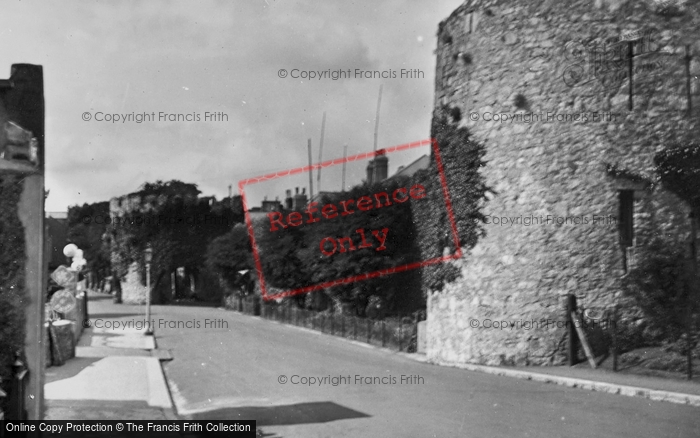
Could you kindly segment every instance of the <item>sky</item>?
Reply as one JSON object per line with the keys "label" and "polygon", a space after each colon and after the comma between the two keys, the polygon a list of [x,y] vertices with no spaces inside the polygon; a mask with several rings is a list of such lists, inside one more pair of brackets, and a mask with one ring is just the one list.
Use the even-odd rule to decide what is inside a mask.
{"label": "sky", "polygon": [[[240,180],[308,165],[307,140],[312,139],[312,162],[318,162],[323,114],[327,113],[322,161],[342,157],[345,144],[349,155],[372,151],[378,94],[382,85],[378,149],[428,139],[433,100],[437,24],[462,3],[458,0],[423,2],[400,0],[376,2],[321,1],[68,1],[54,2],[21,0],[4,2],[0,22],[0,79],[8,79],[12,63],[41,64],[44,69],[46,112],[46,211],[66,211],[68,206],[103,201],[139,190],[142,183],[175,179],[196,184],[205,196],[226,197],[230,186],[237,195]],[[250,207],[258,205],[264,196],[283,199],[286,188],[308,187],[308,173],[246,188]],[[427,146],[389,156],[390,174],[429,151]],[[342,165],[322,169],[320,184],[323,191],[341,189]],[[347,166],[346,187],[362,182],[366,161]],[[362,77],[366,71],[384,72],[385,78]],[[301,77],[312,72],[328,72],[322,79]],[[345,75],[335,81],[330,76],[341,69]],[[318,175],[313,175],[314,190],[318,190]]]}

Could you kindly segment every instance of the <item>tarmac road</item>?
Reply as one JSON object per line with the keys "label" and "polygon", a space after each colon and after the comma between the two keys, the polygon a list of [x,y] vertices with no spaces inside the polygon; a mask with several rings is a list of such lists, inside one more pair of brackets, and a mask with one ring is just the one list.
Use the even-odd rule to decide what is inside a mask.
{"label": "tarmac road", "polygon": [[[303,438],[322,437],[531,437],[536,438],[587,437],[700,437],[700,410],[695,407],[588,391],[420,363],[403,356],[318,333],[220,309],[177,306],[154,306],[158,348],[171,350],[174,360],[165,363],[165,372],[180,416],[196,419],[256,419],[267,437]],[[313,377],[325,381],[302,384]]]}

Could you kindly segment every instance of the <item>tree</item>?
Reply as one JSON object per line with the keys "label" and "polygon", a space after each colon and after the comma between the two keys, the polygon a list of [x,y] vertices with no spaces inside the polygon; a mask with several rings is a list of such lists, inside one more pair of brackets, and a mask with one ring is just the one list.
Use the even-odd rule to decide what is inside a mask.
{"label": "tree", "polygon": [[240,271],[250,271],[254,269],[254,263],[252,257],[252,250],[247,227],[243,224],[236,224],[232,230],[212,240],[207,249],[206,258],[206,266],[224,280],[227,286],[233,289],[240,288],[241,276]]}
{"label": "tree", "polygon": [[68,240],[84,251],[84,257],[87,261],[86,271],[94,273],[98,282],[110,274],[110,253],[109,242],[104,239],[110,215],[109,208],[109,202],[100,202],[91,204],[86,203],[81,206],[73,206],[68,208]]}
{"label": "tree", "polygon": [[[346,192],[324,197],[317,206],[319,210],[326,204],[338,205],[342,201],[353,199],[357,202],[363,196],[369,197],[375,207],[367,211],[360,211],[344,216],[340,214],[332,219],[324,219],[312,224],[305,224],[304,244],[298,253],[309,272],[311,285],[397,267],[419,261],[419,252],[415,244],[415,235],[411,204],[422,202],[426,199],[412,199],[407,194],[407,202],[399,203],[389,198],[399,188],[411,189],[411,180],[406,177],[388,179],[372,185],[359,185]],[[412,285],[405,282],[410,276],[399,273],[385,275],[353,284],[335,287],[327,291],[335,300],[361,305],[372,296],[377,298],[392,310],[396,305],[396,300],[410,298]],[[334,239],[337,249],[335,254],[329,256],[322,253],[320,247],[324,239]],[[382,207],[377,209],[378,201],[373,195],[386,192],[388,198],[380,197]],[[349,243],[340,243],[338,239],[350,237],[355,249],[351,251]],[[378,251],[380,244],[379,238],[373,235],[374,231],[386,239],[383,243],[384,250]],[[370,248],[361,248],[363,233]],[[324,246],[328,252],[332,246],[328,240]],[[346,252],[340,252],[341,245]],[[364,309],[356,313],[362,314]],[[386,205],[388,200],[392,205]]]}
{"label": "tree", "polygon": [[177,180],[172,180],[164,183],[162,180],[158,180],[154,183],[149,183],[147,182],[143,184],[137,194],[144,196],[153,195],[160,196],[164,196],[168,198],[178,197],[189,198],[197,198],[201,192],[198,188],[196,184],[187,183]]}
{"label": "tree", "polygon": [[303,227],[289,227],[271,233],[268,217],[253,221],[253,226],[259,256],[265,281],[267,285],[285,290],[303,287],[311,284],[311,272],[300,256],[300,251],[305,250],[304,231]]}

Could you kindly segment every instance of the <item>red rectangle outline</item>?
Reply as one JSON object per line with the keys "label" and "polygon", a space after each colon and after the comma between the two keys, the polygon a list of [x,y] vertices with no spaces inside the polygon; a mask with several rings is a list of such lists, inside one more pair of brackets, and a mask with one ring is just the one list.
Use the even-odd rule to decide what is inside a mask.
{"label": "red rectangle outline", "polygon": [[[255,265],[259,280],[263,299],[267,301],[310,292],[338,285],[351,283],[394,273],[402,272],[451,260],[461,258],[462,252],[451,202],[444,173],[443,164],[436,139],[430,139],[387,148],[377,151],[362,153],[346,158],[330,160],[323,162],[293,169],[286,171],[278,172],[239,181],[238,185],[246,218],[246,222],[251,243]],[[285,291],[268,296],[260,259],[257,246],[244,188],[247,185],[270,180],[285,176],[293,175],[346,162],[350,162],[373,157],[379,154],[406,150],[426,145],[431,143],[439,174],[452,234],[456,249],[455,254],[443,256],[368,273]]]}

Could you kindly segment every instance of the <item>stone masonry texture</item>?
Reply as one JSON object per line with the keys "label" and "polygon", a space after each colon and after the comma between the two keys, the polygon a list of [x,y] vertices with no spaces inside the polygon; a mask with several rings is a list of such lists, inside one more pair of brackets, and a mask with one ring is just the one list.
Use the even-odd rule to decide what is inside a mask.
{"label": "stone masonry texture", "polygon": [[[556,365],[566,360],[565,295],[575,294],[581,307],[600,313],[620,302],[620,281],[625,272],[618,228],[621,190],[634,190],[634,246],[629,250],[630,260],[655,236],[675,245],[685,245],[690,234],[689,209],[680,200],[654,184],[653,155],[675,141],[697,140],[700,117],[700,15],[697,2],[613,1],[530,1],[468,0],[439,25],[436,58],[435,109],[450,108],[454,123],[469,129],[474,139],[486,145],[484,176],[490,189],[483,204],[486,235],[456,263],[462,272],[461,278],[428,295],[428,360],[440,363],[475,363],[493,365]],[[489,320],[516,324],[505,329],[487,328]],[[521,221],[513,224],[495,224],[502,217]],[[629,50],[632,39],[632,83],[631,87]],[[687,111],[689,92],[693,110]]]}

